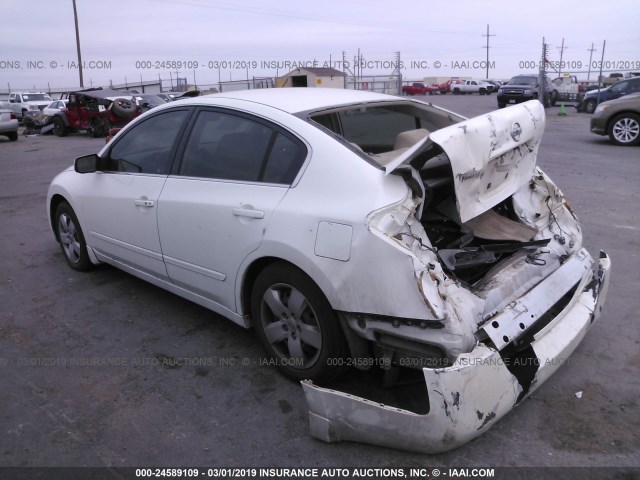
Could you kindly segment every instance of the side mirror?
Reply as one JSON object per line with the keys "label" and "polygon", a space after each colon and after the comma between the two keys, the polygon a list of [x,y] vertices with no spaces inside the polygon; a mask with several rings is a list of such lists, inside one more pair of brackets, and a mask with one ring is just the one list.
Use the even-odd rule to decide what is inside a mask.
{"label": "side mirror", "polygon": [[99,165],[100,157],[96,154],[92,154],[83,156],[77,158],[74,163],[74,168],[76,172],[81,174],[88,173],[93,173],[99,170]]}

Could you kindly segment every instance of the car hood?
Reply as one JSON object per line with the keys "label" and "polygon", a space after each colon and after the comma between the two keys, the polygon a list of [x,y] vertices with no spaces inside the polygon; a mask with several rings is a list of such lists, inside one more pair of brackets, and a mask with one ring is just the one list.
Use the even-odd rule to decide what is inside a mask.
{"label": "car hood", "polygon": [[492,112],[437,130],[395,158],[385,166],[386,173],[390,173],[402,165],[407,165],[434,143],[440,146],[449,159],[453,172],[458,211],[462,222],[466,222],[490,209],[510,196],[531,180],[535,170],[538,149],[545,125],[545,115],[543,106],[536,99],[513,106]]}
{"label": "car hood", "polygon": [[603,87],[598,90],[598,89],[589,90],[589,91],[585,93],[585,97],[590,97],[595,96],[599,95],[598,94],[599,91],[600,93],[608,91],[610,87]]}

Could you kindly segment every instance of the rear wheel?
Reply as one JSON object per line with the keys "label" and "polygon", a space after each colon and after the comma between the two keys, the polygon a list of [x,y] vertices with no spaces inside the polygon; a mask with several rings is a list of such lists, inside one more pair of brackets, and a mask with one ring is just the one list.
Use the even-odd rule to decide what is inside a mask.
{"label": "rear wheel", "polygon": [[8,134],[7,135],[10,141],[17,141],[18,139],[18,133],[16,132],[12,132]]}
{"label": "rear wheel", "polygon": [[348,350],[346,342],[335,313],[319,287],[302,271],[290,265],[278,263],[268,266],[256,278],[251,297],[251,315],[258,338],[270,357],[283,373],[297,380],[308,379],[316,381],[327,381],[333,379],[342,372]]}
{"label": "rear wheel", "polygon": [[640,116],[633,113],[623,113],[613,118],[610,123],[608,132],[611,139],[616,145],[629,146],[640,144]]}
{"label": "rear wheel", "polygon": [[73,210],[67,202],[62,202],[57,206],[55,217],[55,222],[56,234],[60,244],[62,251],[69,266],[75,270],[82,271],[86,271],[92,269],[92,264],[89,258],[86,244],[84,236],[77,218]]}

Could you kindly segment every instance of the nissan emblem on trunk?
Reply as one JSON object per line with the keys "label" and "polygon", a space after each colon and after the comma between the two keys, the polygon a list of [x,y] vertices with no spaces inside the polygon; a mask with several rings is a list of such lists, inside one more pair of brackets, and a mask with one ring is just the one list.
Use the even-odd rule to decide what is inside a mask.
{"label": "nissan emblem on trunk", "polygon": [[519,139],[521,135],[522,131],[522,129],[519,123],[515,122],[514,123],[511,128],[511,136],[513,140],[517,142]]}

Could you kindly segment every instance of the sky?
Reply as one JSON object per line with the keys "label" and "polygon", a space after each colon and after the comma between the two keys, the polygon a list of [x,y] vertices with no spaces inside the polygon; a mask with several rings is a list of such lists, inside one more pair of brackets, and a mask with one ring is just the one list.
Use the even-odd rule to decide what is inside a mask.
{"label": "sky", "polygon": [[[396,55],[400,57],[403,80],[453,76],[486,78],[486,31],[489,24],[489,79],[507,79],[519,73],[537,72],[543,36],[549,45],[548,60],[559,64],[563,39],[563,70],[586,79],[591,55],[591,79],[595,78],[606,39],[604,67],[611,72],[640,71],[640,4],[639,0],[580,1],[576,0],[532,1],[503,0],[395,1],[363,0],[219,0],[77,0],[85,87],[173,78],[177,75],[201,86],[250,77],[283,75],[297,66],[332,66],[352,74],[356,57],[360,53],[362,75],[391,75]],[[0,31],[0,91],[79,87],[79,81],[72,0],[0,0],[3,22]]]}

